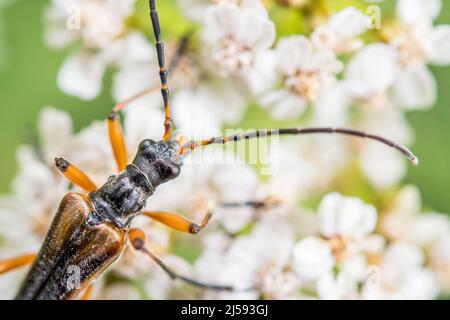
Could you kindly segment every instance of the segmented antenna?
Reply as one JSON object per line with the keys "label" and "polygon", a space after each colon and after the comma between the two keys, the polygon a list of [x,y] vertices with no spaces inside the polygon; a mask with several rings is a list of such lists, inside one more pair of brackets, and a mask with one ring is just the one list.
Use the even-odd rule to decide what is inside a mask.
{"label": "segmented antenna", "polygon": [[419,162],[417,157],[406,147],[383,137],[357,130],[344,128],[320,127],[315,128],[305,128],[301,129],[297,128],[277,129],[267,130],[259,130],[247,133],[243,133],[227,136],[217,137],[196,141],[193,140],[186,143],[179,148],[179,154],[183,155],[200,147],[203,147],[214,144],[224,144],[230,142],[234,142],[256,138],[260,138],[281,135],[293,135],[316,134],[330,134],[335,133],[373,140],[374,140],[391,147],[397,150],[407,157],[414,165],[418,165]]}
{"label": "segmented antenna", "polygon": [[172,137],[173,129],[173,122],[171,118],[171,111],[169,98],[168,77],[168,72],[165,66],[164,45],[161,39],[161,30],[158,15],[156,8],[155,0],[149,0],[150,14],[153,29],[156,42],[156,47],[158,62],[160,70],[159,72],[160,76],[161,84],[161,91],[163,99],[164,107],[165,119],[164,124],[165,130],[163,138],[166,142],[168,140]]}

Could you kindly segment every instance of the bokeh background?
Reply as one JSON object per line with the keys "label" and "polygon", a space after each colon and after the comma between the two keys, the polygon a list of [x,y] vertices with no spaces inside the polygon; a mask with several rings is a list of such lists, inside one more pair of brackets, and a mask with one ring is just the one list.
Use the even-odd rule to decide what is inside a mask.
{"label": "bokeh background", "polygon": [[[450,267],[449,240],[450,220],[445,216],[441,216],[441,212],[448,215],[450,211],[450,198],[448,194],[450,187],[450,150],[449,146],[450,130],[450,92],[447,88],[450,84],[450,67],[430,67],[438,86],[438,97],[436,105],[428,110],[412,111],[405,112],[414,135],[414,143],[408,145],[420,159],[420,166],[414,167],[408,163],[407,168],[408,172],[402,181],[386,188],[378,188],[369,181],[367,172],[363,173],[357,162],[359,155],[356,147],[352,149],[352,159],[339,171],[329,169],[332,173],[337,172],[336,177],[329,173],[331,181],[327,181],[324,165],[331,165],[329,149],[346,145],[332,143],[325,145],[313,143],[314,149],[306,146],[299,151],[294,144],[285,143],[285,154],[280,152],[282,159],[289,163],[282,168],[279,180],[275,177],[256,177],[257,173],[249,167],[245,169],[235,167],[224,170],[219,165],[205,174],[208,165],[202,164],[197,173],[195,166],[191,166],[190,171],[183,170],[191,175],[183,175],[171,185],[165,185],[171,188],[154,195],[151,205],[158,204],[168,205],[170,209],[165,207],[156,209],[178,212],[198,221],[204,211],[200,204],[204,205],[212,199],[217,202],[228,200],[227,195],[240,196],[245,197],[245,201],[268,194],[278,196],[282,199],[292,197],[291,201],[283,202],[280,208],[264,208],[273,214],[262,214],[257,209],[251,210],[247,208],[250,213],[242,219],[238,215],[240,210],[218,214],[206,230],[197,237],[176,233],[163,227],[155,225],[153,220],[145,220],[145,224],[137,218],[137,223],[148,228],[151,240],[155,240],[151,247],[169,259],[170,264],[177,265],[186,275],[188,271],[197,276],[209,276],[209,280],[216,283],[218,279],[227,286],[231,279],[237,282],[251,280],[251,283],[261,283],[261,292],[255,290],[253,298],[318,297],[322,298],[333,297],[348,271],[356,271],[358,264],[345,270],[345,263],[361,257],[350,254],[354,234],[347,230],[339,230],[333,235],[326,234],[320,228],[321,210],[328,214],[328,218],[333,220],[334,215],[339,215],[341,220],[332,221],[337,225],[343,221],[355,227],[355,232],[365,234],[360,238],[356,237],[362,247],[366,240],[382,240],[386,237],[386,246],[381,245],[382,249],[364,252],[364,266],[382,266],[385,274],[394,275],[394,280],[399,279],[398,288],[393,286],[392,292],[399,288],[404,294],[413,293],[412,298],[448,298]],[[59,50],[49,48],[45,43],[46,27],[45,9],[49,8],[50,0],[0,0],[0,95],[1,99],[0,118],[1,153],[0,162],[0,219],[0,239],[0,259],[7,258],[30,247],[38,248],[61,198],[68,190],[73,190],[71,185],[55,169],[52,164],[53,157],[37,151],[45,150],[46,138],[38,127],[38,122],[41,111],[48,106],[56,108],[44,115],[50,119],[45,128],[47,132],[55,133],[54,127],[68,130],[68,122],[63,122],[64,128],[60,127],[62,114],[54,110],[62,110],[69,113],[76,133],[85,128],[89,128],[84,140],[72,155],[77,163],[76,156],[92,142],[94,146],[86,152],[92,157],[85,161],[94,167],[103,182],[114,168],[106,135],[101,137],[107,148],[107,156],[102,153],[104,148],[95,145],[99,132],[98,128],[106,123],[90,125],[97,120],[105,120],[115,102],[111,94],[117,89],[117,70],[109,66],[103,78],[103,87],[99,96],[92,100],[88,101],[64,94],[57,84],[57,75],[68,56],[80,49],[92,50],[92,48],[79,48],[85,45],[75,42]],[[275,25],[277,40],[285,40],[291,35],[303,34],[310,36],[313,30],[324,21],[319,20],[352,6],[365,13],[370,4],[375,3],[381,7],[383,16],[389,27],[395,27],[396,19],[396,1],[338,0],[263,0],[267,6],[270,20],[264,15],[258,19],[268,20]],[[187,298],[217,297],[188,290],[178,290],[182,287],[170,282],[168,277],[162,276],[159,269],[149,269],[147,260],[141,263],[143,258],[128,248],[125,252],[124,257],[116,268],[105,274],[100,285],[109,290],[100,291],[99,296],[103,298],[122,298],[132,291],[131,297],[136,299],[136,290],[141,298]],[[198,36],[204,31],[201,23],[197,24],[186,18],[188,12],[182,12],[174,0],[157,1],[164,38],[168,48],[176,43],[189,32],[194,30],[193,43],[199,57],[199,43],[207,47],[206,41],[202,42]],[[304,125],[310,114],[306,113],[287,121],[276,121],[273,113],[257,105],[242,105],[241,109],[246,111],[239,123],[225,124],[230,120],[220,119],[219,123],[226,128],[269,128],[299,126]],[[141,37],[148,45],[154,42],[148,12],[148,0],[130,0],[131,6],[136,5],[131,15],[122,17],[126,29],[142,31],[147,37]],[[317,266],[309,268],[314,271],[324,265],[314,259],[318,252],[314,246],[326,242],[326,250],[336,265],[331,265],[325,276],[317,280],[317,292],[311,290],[313,282],[303,281],[305,276],[302,263],[316,262]],[[152,125],[147,123],[147,118],[137,113],[138,117],[126,114],[124,123],[126,132],[152,129]],[[4,296],[10,297],[23,277],[19,272],[7,279],[0,277],[0,299]],[[317,167],[299,166],[315,161],[320,169],[314,173],[320,178],[309,181],[307,176],[302,187],[293,188],[285,183],[301,180]],[[443,8],[435,24],[450,24],[450,3],[442,0]],[[395,129],[403,130],[400,123],[381,120],[375,115],[379,131]],[[193,106],[201,105],[196,116],[206,109],[194,99],[189,100],[184,96],[185,100],[178,105],[185,107],[184,115],[190,115]],[[360,36],[368,43],[390,40],[381,32],[375,31]],[[199,76],[201,85],[215,78],[208,78],[213,73],[220,73],[206,63],[202,64],[203,78]],[[362,275],[355,283],[359,289],[369,287],[371,276],[366,281],[365,269],[360,269]],[[222,6],[221,10],[227,5],[215,0],[183,0],[184,4],[191,1],[217,7]],[[384,161],[382,156],[379,163],[375,161],[375,168],[383,173],[386,167],[395,168],[395,162]],[[215,238],[221,244],[223,252],[209,245],[209,237]],[[226,101],[221,101],[226,111],[207,109],[211,113],[228,113],[231,109]],[[173,102],[179,96],[180,88],[176,88],[171,80]],[[434,283],[434,277],[437,273],[443,279],[442,283],[436,283],[436,289],[429,283]],[[373,223],[373,228],[365,233],[362,221]],[[330,281],[327,289],[320,293],[319,283]],[[293,260],[283,264],[283,253],[285,249],[288,257],[293,256]],[[297,283],[290,278],[295,272],[299,273],[301,281]],[[376,113],[386,119],[387,109],[378,109]],[[263,101],[247,99],[246,103],[253,104],[258,102],[263,106]],[[247,265],[239,265],[244,271],[233,266],[247,259]],[[227,1],[233,6],[241,5],[243,1]],[[378,96],[373,96],[367,98],[376,105]],[[34,166],[25,167],[24,160],[34,162]],[[368,76],[366,80],[382,81],[378,77]],[[72,0],[61,1],[63,10]],[[344,63],[353,58],[344,54],[342,58]],[[299,196],[303,188],[308,196],[304,199]],[[391,220],[393,216],[393,229],[385,228]],[[313,185],[317,180],[318,185],[309,190],[307,183]],[[18,152],[20,146],[43,147],[22,149]],[[209,107],[211,100],[205,99],[202,103]],[[359,220],[354,216],[360,214],[360,224],[352,222]],[[308,245],[312,239],[313,249],[308,250]],[[349,109],[349,117],[352,118],[354,109]],[[339,249],[348,254],[342,258]],[[289,286],[294,282],[300,286],[293,288]],[[139,65],[139,71],[144,72],[144,65]],[[204,180],[200,179],[196,180],[197,176],[207,176]],[[257,181],[257,187],[253,188],[252,180]],[[137,62],[148,64],[146,58]],[[120,58],[126,55],[125,50],[119,54]],[[296,167],[292,170],[298,175],[293,176],[290,166]],[[313,159],[309,162],[303,161],[309,156]],[[325,111],[333,114],[328,119],[334,116],[331,108]],[[364,121],[365,108],[360,115]],[[233,227],[233,220],[237,221],[238,227]],[[232,77],[225,77],[222,85]],[[144,109],[151,106],[144,101]],[[128,116],[134,120],[127,124]],[[97,166],[102,156],[104,162]],[[16,187],[11,186],[16,177]],[[301,10],[289,7],[301,6]],[[403,230],[405,220],[409,223]],[[271,260],[282,261],[280,265]],[[112,37],[118,37],[120,42],[122,34]],[[201,60],[186,60],[190,62],[197,62]],[[222,86],[223,92],[227,92],[226,87]],[[404,269],[412,264],[411,270]],[[112,170],[103,173],[107,167]],[[445,286],[447,291],[439,292]],[[52,0],[53,7],[58,1]],[[389,133],[387,137],[396,139]],[[37,171],[37,179],[32,176]],[[192,63],[194,72],[197,66]],[[241,253],[234,257],[233,252]],[[117,4],[123,2],[110,0]],[[45,172],[41,175],[39,167]],[[26,152],[32,149],[28,157]],[[227,259],[228,263],[224,263],[222,259]],[[392,266],[389,274],[389,262]],[[282,286],[286,291],[278,290]],[[296,295],[290,295],[293,289]],[[356,298],[350,294],[347,298]],[[176,120],[176,125],[183,120]],[[392,175],[392,170],[385,171]],[[323,191],[320,185],[326,186]],[[76,140],[72,140],[74,148]],[[311,212],[318,213],[314,217]],[[278,41],[276,47],[283,41]],[[382,56],[378,61],[384,61]],[[241,298],[237,295],[231,298]],[[390,154],[394,151],[387,149]],[[374,212],[377,208],[379,215]],[[319,232],[317,236],[310,236]],[[64,12],[60,13],[65,18]],[[39,141],[41,135],[43,141]],[[334,105],[338,111],[339,107]],[[400,188],[407,185],[412,186]],[[123,283],[126,288],[121,287]],[[279,285],[280,281],[284,286]]]}
{"label": "bokeh background", "polygon": [[[58,70],[67,54],[67,50],[56,51],[48,49],[43,42],[43,29],[42,14],[48,0],[0,0],[0,134],[1,138],[0,159],[0,194],[10,190],[11,181],[17,171],[15,150],[19,144],[32,142],[36,137],[36,125],[39,112],[44,106],[52,106],[69,112],[73,119],[76,131],[97,119],[104,119],[113,104],[110,94],[111,72],[104,79],[104,89],[101,95],[95,100],[87,102],[65,95],[56,87],[56,77]],[[420,167],[410,167],[405,182],[411,182],[418,186],[422,194],[425,206],[429,207],[441,212],[450,212],[450,150],[449,146],[450,130],[450,68],[432,68],[439,85],[439,98],[436,107],[428,111],[408,113],[410,122],[414,128],[416,136],[413,148],[421,160]],[[183,31],[184,23],[180,13],[172,0],[161,1],[162,23],[167,37],[176,37]],[[260,110],[250,109],[243,122],[243,127],[264,127],[268,125],[269,118]],[[298,16],[283,19],[283,24],[278,26],[282,33],[287,33],[301,25]],[[444,1],[444,9],[437,23],[450,23],[450,5]],[[334,6],[341,8],[359,1],[332,1]],[[386,13],[393,8],[392,0],[382,4]],[[143,10],[142,20],[137,23],[147,23],[147,11]],[[169,21],[178,21],[175,25]]]}

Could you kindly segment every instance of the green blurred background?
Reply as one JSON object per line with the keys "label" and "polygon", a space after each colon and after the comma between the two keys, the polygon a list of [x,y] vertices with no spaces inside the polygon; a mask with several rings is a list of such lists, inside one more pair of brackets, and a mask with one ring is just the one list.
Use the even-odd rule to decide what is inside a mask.
{"label": "green blurred background", "polygon": [[[15,151],[19,144],[32,140],[37,135],[36,124],[40,109],[45,106],[53,106],[69,112],[73,118],[75,129],[79,130],[95,119],[104,119],[109,112],[113,103],[110,97],[111,73],[104,78],[105,85],[102,95],[94,101],[86,102],[66,96],[56,88],[56,74],[68,51],[53,51],[45,47],[43,40],[42,12],[49,0],[16,0],[3,10],[2,6],[9,0],[0,0],[0,93],[0,135],[1,139],[0,158],[0,193],[8,192],[17,169]],[[410,168],[406,182],[414,183],[420,188],[426,206],[435,210],[450,213],[450,171],[448,167],[450,162],[450,118],[450,68],[433,68],[439,87],[439,102],[431,111],[408,114],[416,133],[416,143],[412,146],[422,162],[418,168]],[[450,23],[450,3],[444,0],[444,10],[437,23]],[[161,5],[162,17],[167,17],[167,11],[163,8],[170,6],[170,1],[166,0]],[[388,1],[387,6],[392,8],[393,1]],[[336,1],[343,5],[350,1],[344,1]]]}

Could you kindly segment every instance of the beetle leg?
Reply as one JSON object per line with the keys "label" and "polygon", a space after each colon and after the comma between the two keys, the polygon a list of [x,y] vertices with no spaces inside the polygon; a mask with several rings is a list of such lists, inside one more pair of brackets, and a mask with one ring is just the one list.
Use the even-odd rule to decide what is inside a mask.
{"label": "beetle leg", "polygon": [[176,230],[183,232],[194,234],[198,233],[206,226],[210,219],[212,215],[211,210],[208,211],[203,218],[200,224],[195,223],[183,216],[178,214],[167,212],[143,212],[144,216],[150,217],[167,226]]}
{"label": "beetle leg", "polygon": [[35,260],[36,256],[36,254],[26,254],[28,255],[24,255],[9,259],[0,261],[0,274],[2,274],[20,267],[30,264]]}
{"label": "beetle leg", "polygon": [[217,290],[226,291],[234,291],[233,287],[224,285],[208,284],[180,275],[174,271],[159,257],[150,251],[145,247],[145,235],[143,231],[139,229],[131,229],[128,233],[130,241],[134,249],[144,253],[145,254],[154,261],[168,274],[170,278],[174,280],[178,279],[191,285],[205,289]]}
{"label": "beetle leg", "polygon": [[76,185],[80,187],[89,193],[94,191],[98,188],[93,181],[80,169],[75,166],[65,159],[63,158],[56,158],[55,163],[56,167],[62,172],[67,179]]}
{"label": "beetle leg", "polygon": [[[205,228],[209,221],[212,216],[212,209],[209,209],[203,218],[200,224],[196,224],[187,218],[181,215],[175,213],[165,212],[148,212],[150,211],[143,212],[144,215],[153,219],[173,229],[183,232],[194,234],[198,233]],[[256,209],[272,208],[273,207],[279,205],[280,201],[273,198],[269,197],[260,201],[232,202],[226,202],[219,204],[219,207],[228,208],[250,207]]]}
{"label": "beetle leg", "polygon": [[113,152],[119,171],[122,172],[125,168],[128,163],[128,159],[126,145],[124,135],[120,121],[120,116],[118,112],[112,111],[108,118],[108,127],[109,137]]}

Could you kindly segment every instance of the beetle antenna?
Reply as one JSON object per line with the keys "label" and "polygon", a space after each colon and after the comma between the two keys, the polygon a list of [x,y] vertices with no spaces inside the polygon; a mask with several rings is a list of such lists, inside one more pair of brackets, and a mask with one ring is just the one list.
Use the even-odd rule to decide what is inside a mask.
{"label": "beetle antenna", "polygon": [[156,42],[156,47],[158,62],[160,70],[159,71],[161,83],[161,91],[163,99],[165,119],[164,124],[165,130],[163,138],[166,142],[172,137],[173,129],[173,122],[171,118],[171,111],[169,98],[168,77],[168,72],[165,65],[164,45],[161,39],[161,31],[160,24],[156,7],[155,0],[149,0],[150,14],[153,29]]}
{"label": "beetle antenna", "polygon": [[247,133],[241,133],[228,136],[217,137],[196,141],[193,140],[186,143],[180,147],[179,154],[183,155],[200,147],[203,147],[214,144],[224,144],[230,142],[234,142],[256,138],[260,138],[273,136],[288,135],[320,134],[330,134],[334,133],[346,135],[373,140],[374,140],[391,147],[397,150],[407,157],[413,164],[418,165],[419,162],[417,157],[406,147],[383,137],[357,130],[344,128],[320,127],[314,128],[305,128],[301,129],[297,128],[263,130],[259,130]]}

